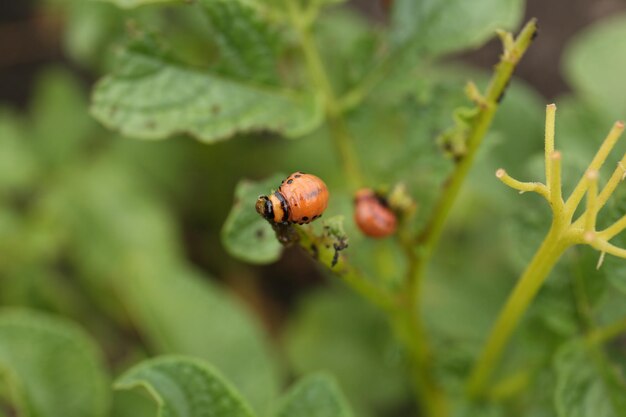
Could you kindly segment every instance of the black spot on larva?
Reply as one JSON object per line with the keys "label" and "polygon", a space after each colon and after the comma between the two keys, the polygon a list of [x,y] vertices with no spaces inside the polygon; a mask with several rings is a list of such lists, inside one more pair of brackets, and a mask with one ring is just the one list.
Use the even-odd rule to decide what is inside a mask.
{"label": "black spot on larva", "polygon": [[264,236],[264,229],[258,229],[255,234],[256,234],[256,237],[260,239],[261,238]]}
{"label": "black spot on larva", "polygon": [[310,219],[306,216],[305,216],[301,219],[306,222],[307,221]]}
{"label": "black spot on larva", "polygon": [[531,41],[534,41],[537,37],[539,34],[539,30],[540,29],[536,28],[531,37]]}
{"label": "black spot on larva", "polygon": [[221,110],[220,106],[216,105],[213,105],[211,108],[211,113],[214,115],[218,115],[221,111]]}
{"label": "black spot on larva", "polygon": [[310,250],[311,248],[312,256],[315,258],[313,259],[318,259],[319,255],[317,246],[315,244],[311,244]]}
{"label": "black spot on larva", "polygon": [[292,184],[293,183],[293,179],[289,179],[287,182],[287,184]]}
{"label": "black spot on larva", "polygon": [[283,222],[287,222],[289,215],[290,211],[289,206],[283,195],[279,192],[278,191],[274,193],[274,195],[279,201],[281,205],[281,207],[283,211],[283,218],[280,220]]}
{"label": "black spot on larva", "polygon": [[296,174],[295,177],[295,178],[299,178],[302,176],[300,174]]}

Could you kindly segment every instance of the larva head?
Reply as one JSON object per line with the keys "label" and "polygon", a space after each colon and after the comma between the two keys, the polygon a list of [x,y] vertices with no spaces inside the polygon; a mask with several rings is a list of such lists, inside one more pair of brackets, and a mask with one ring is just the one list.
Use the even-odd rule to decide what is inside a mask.
{"label": "larva head", "polygon": [[258,198],[255,205],[256,211],[266,219],[272,221],[274,220],[274,212],[272,203],[268,197],[264,195]]}

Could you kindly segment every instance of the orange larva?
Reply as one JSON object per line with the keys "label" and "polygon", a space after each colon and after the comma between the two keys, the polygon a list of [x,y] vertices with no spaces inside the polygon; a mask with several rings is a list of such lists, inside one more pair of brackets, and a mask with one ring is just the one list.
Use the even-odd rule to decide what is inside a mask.
{"label": "orange larva", "polygon": [[324,182],[319,178],[313,175],[300,172],[296,172],[283,181],[277,191],[268,196],[260,196],[256,203],[256,210],[267,219],[275,223],[289,223],[306,224],[320,217],[327,207],[329,195],[328,190]]}
{"label": "orange larva", "polygon": [[355,202],[354,220],[361,231],[367,236],[375,238],[381,238],[386,237],[392,234],[396,231],[397,224],[396,215],[387,205],[385,200],[379,196],[371,189],[361,189],[356,193]]}

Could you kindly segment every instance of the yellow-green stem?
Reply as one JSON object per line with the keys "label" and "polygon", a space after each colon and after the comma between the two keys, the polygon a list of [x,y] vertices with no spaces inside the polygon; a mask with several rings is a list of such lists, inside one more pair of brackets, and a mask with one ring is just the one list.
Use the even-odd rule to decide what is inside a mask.
{"label": "yellow-green stem", "polygon": [[489,128],[494,117],[500,100],[512,76],[515,67],[530,45],[537,29],[536,22],[533,18],[525,26],[516,40],[512,51],[505,51],[487,90],[480,112],[467,138],[467,149],[466,153],[457,164],[454,171],[448,180],[445,188],[433,211],[433,215],[426,229],[419,238],[419,242],[423,247],[422,258],[428,259],[437,244],[449,213],[463,183],[472,165],[476,154]]}
{"label": "yellow-green stem", "polygon": [[479,397],[485,388],[494,369],[498,363],[507,344],[515,329],[528,307],[561,255],[569,245],[568,240],[564,238],[564,230],[553,226],[550,230],[542,244],[519,280],[498,317],[492,329],[489,337],[470,375],[467,385],[467,392],[470,397]]}
{"label": "yellow-green stem", "polygon": [[552,155],[555,150],[555,122],[556,104],[551,104],[546,107],[545,137],[544,152],[545,159],[544,163],[545,165],[546,183],[548,185],[552,183]]}
{"label": "yellow-green stem", "polygon": [[428,387],[435,399],[424,405],[429,406],[431,415],[445,416],[447,412],[445,408],[445,399],[442,392],[436,387],[432,374],[429,356],[428,338],[422,320],[420,312],[421,300],[421,288],[426,266],[437,244],[449,213],[463,183],[473,163],[476,154],[492,122],[499,103],[511,78],[516,65],[532,42],[537,29],[534,18],[524,27],[519,36],[511,48],[506,48],[490,83],[485,96],[480,102],[479,113],[470,130],[467,137],[467,152],[457,163],[455,170],[449,178],[439,200],[432,211],[433,215],[427,223],[427,227],[418,239],[419,251],[416,256],[409,257],[409,267],[410,271],[407,284],[407,295],[410,300],[409,314],[413,315],[410,321],[413,328],[413,344],[421,348],[414,351],[414,361],[420,368],[420,377]]}
{"label": "yellow-green stem", "polygon": [[419,238],[420,249],[417,254],[409,248],[409,273],[407,279],[407,293],[410,318],[408,322],[412,327],[412,345],[416,347],[412,352],[414,362],[418,368],[416,378],[421,379],[415,384],[422,392],[421,398],[425,396],[426,390],[433,399],[423,405],[428,408],[429,415],[445,416],[447,412],[442,392],[436,386],[432,374],[429,356],[428,338],[420,315],[421,299],[421,289],[425,268],[439,239],[444,225],[453,204],[474,160],[475,155],[490,126],[499,102],[509,82],[516,64],[529,46],[536,31],[535,21],[531,20],[522,31],[512,50],[505,51],[480,107],[479,113],[467,137],[467,152],[457,164],[455,170],[448,180],[426,229]]}
{"label": "yellow-green stem", "polygon": [[[588,167],[588,171],[599,171],[611,151],[619,139],[624,129],[624,124],[621,122],[616,122],[598,150]],[[576,186],[567,200],[565,204],[564,210],[567,214],[568,219],[571,219],[578,205],[582,199],[587,189],[588,184],[584,176]],[[609,198],[608,197],[610,193],[600,196]],[[612,187],[617,184],[611,184]]]}

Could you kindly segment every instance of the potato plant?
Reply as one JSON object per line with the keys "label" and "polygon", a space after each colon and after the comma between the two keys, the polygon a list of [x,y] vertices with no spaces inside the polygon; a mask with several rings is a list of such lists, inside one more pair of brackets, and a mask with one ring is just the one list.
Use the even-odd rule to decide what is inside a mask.
{"label": "potato plant", "polygon": [[[127,417],[200,417],[501,416],[618,417],[626,414],[626,259],[624,188],[626,161],[619,139],[624,129],[623,68],[626,51],[626,15],[599,22],[571,41],[562,64],[573,91],[549,104],[513,73],[541,38],[535,18],[523,23],[524,0],[396,0],[383,3],[384,16],[375,22],[340,0],[46,0],[40,9],[63,17],[63,47],[74,64],[100,79],[88,88],[64,68],[50,68],[41,75],[27,114],[0,108],[0,290],[0,416]],[[258,197],[275,191],[288,174],[301,170],[324,179],[331,197],[323,217],[306,224],[275,225],[254,210]],[[366,187],[385,200],[397,223],[392,234],[378,240],[364,235],[353,219],[355,194]],[[261,274],[280,274],[276,262],[292,265],[282,287],[315,269],[327,279],[322,286],[303,293],[280,315]],[[489,74],[454,60],[455,54],[478,47],[497,36],[502,47]]]}

